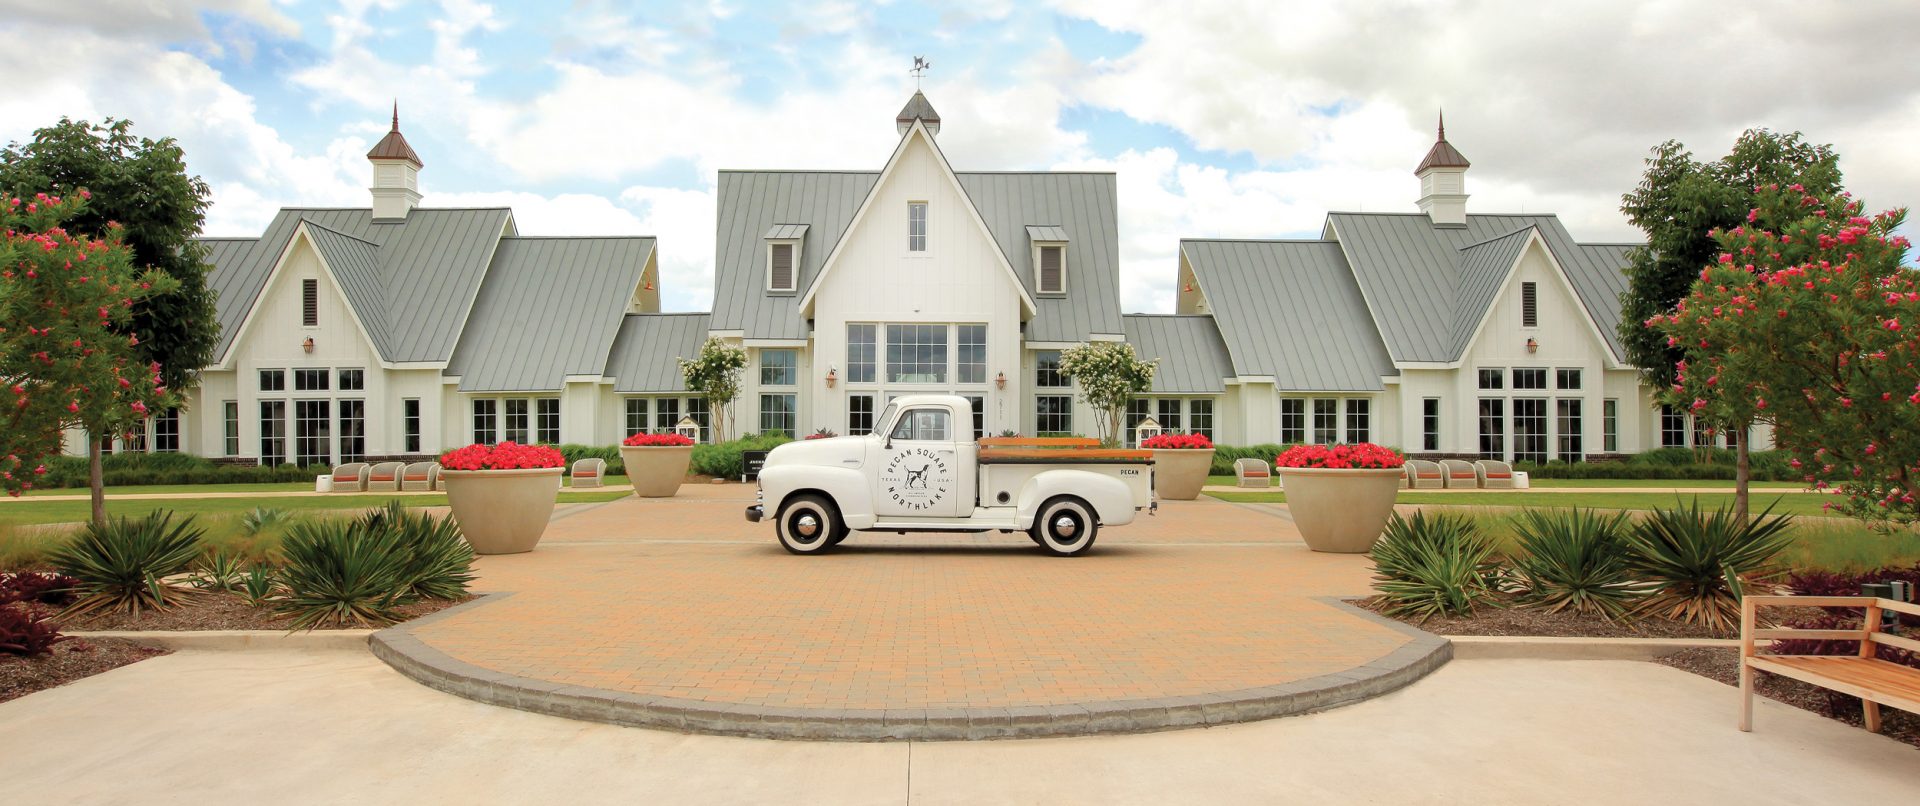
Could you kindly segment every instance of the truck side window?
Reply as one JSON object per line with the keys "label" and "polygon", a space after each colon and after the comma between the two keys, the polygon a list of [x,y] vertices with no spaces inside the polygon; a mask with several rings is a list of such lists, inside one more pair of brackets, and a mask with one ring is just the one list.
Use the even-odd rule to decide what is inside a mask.
{"label": "truck side window", "polygon": [[892,439],[907,440],[943,441],[948,439],[948,430],[949,413],[941,409],[917,409],[907,411],[900,419],[890,435]]}

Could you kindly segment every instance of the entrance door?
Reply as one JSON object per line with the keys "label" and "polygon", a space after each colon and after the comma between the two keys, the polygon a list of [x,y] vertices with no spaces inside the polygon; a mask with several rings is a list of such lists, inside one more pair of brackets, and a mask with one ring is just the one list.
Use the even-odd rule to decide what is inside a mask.
{"label": "entrance door", "polygon": [[945,406],[916,406],[905,411],[897,418],[887,438],[874,443],[878,455],[870,458],[870,466],[878,466],[873,497],[876,515],[883,519],[890,517],[953,517],[958,515],[961,498],[955,444],[953,412]]}

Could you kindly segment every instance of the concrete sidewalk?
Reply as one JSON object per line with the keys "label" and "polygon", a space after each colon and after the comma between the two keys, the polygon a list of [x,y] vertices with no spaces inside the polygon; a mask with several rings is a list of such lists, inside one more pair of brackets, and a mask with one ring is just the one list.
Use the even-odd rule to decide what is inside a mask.
{"label": "concrete sidewalk", "polygon": [[1898,802],[1920,797],[1920,750],[1785,706],[1762,700],[1751,735],[1736,731],[1734,689],[1662,666],[1637,662],[1469,661],[1455,662],[1409,689],[1336,711],[1259,723],[1143,735],[965,743],[816,744],[687,735],[586,723],[487,706],[420,687],[359,651],[202,653],[187,650],[0,705],[1,764],[10,802],[31,803],[1177,803],[1813,803]]}

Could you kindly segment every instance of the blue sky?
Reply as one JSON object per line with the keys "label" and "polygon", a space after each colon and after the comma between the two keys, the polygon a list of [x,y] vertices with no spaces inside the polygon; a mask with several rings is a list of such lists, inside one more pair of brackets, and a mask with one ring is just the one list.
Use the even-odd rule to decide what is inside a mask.
{"label": "blue sky", "polygon": [[[1124,307],[1168,310],[1179,237],[1314,237],[1327,210],[1412,210],[1417,190],[1410,170],[1431,143],[1434,112],[1447,108],[1450,140],[1473,160],[1471,211],[1557,212],[1580,238],[1614,241],[1634,236],[1616,210],[1649,147],[1672,137],[1716,156],[1746,127],[1798,129],[1841,150],[1851,186],[1876,207],[1911,204],[1920,182],[1903,140],[1920,120],[1920,71],[1904,54],[1920,5],[1879,0],[1813,8],[1774,0],[1641,5],[1581,0],[1553,4],[1411,0],[1368,4],[1239,0],[1172,4],[1142,0],[755,3],[485,2],[478,0],[94,0],[84,3],[0,0],[0,66],[11,78],[0,107],[0,138],[19,139],[60,116],[132,118],[145,136],[176,136],[216,193],[209,233],[254,235],[280,205],[365,205],[366,150],[381,134],[397,98],[406,135],[427,164],[421,178],[428,205],[512,205],[524,233],[658,235],[669,309],[705,309],[710,298],[714,172],[721,168],[879,168],[893,145],[892,117],[912,91],[911,58],[933,60],[923,87],[945,120],[941,146],[960,170],[1110,169],[1120,176]],[[1818,76],[1797,65],[1805,53],[1845,52],[1868,82]]]}

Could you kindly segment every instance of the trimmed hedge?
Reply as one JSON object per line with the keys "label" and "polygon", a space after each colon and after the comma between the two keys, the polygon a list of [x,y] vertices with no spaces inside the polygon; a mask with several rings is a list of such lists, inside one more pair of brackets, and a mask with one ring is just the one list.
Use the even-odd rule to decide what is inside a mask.
{"label": "trimmed hedge", "polygon": [[[252,484],[298,482],[311,483],[315,477],[326,473],[331,469],[324,466],[266,466],[217,464],[206,459],[182,453],[117,453],[102,456],[103,480],[106,486],[210,484]],[[88,484],[88,463],[86,457],[58,456],[47,463],[49,472],[36,484],[42,488],[85,488]]]}
{"label": "trimmed hedge", "polygon": [[1231,476],[1235,474],[1234,464],[1236,460],[1243,458],[1253,458],[1261,460],[1271,467],[1277,457],[1291,446],[1279,444],[1261,444],[1249,446],[1238,446],[1216,445],[1209,475]]}
{"label": "trimmed hedge", "polygon": [[693,452],[690,471],[695,474],[738,480],[743,470],[743,451],[754,450],[768,450],[775,446],[793,441],[791,437],[775,433],[765,433],[721,443],[696,445]]}
{"label": "trimmed hedge", "polygon": [[[1623,461],[1568,463],[1555,461],[1544,464],[1518,463],[1515,469],[1527,471],[1532,478],[1569,479],[1733,480],[1736,473],[1736,452],[1726,449],[1664,448],[1630,456]],[[1790,458],[1784,451],[1755,451],[1750,456],[1751,477],[1757,481],[1800,481],[1804,475],[1790,467]]]}
{"label": "trimmed hedge", "polygon": [[618,446],[585,445],[579,444],[564,444],[557,446],[566,461],[566,473],[570,475],[575,462],[588,458],[599,458],[605,461],[607,466],[605,471],[606,475],[625,475],[624,462]]}

